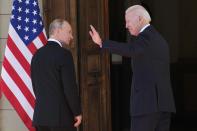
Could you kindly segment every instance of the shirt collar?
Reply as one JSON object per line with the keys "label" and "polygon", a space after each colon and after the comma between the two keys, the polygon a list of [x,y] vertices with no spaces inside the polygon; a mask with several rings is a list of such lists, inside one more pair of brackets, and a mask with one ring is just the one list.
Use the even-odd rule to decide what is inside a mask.
{"label": "shirt collar", "polygon": [[61,41],[60,43],[58,40],[51,38],[49,38],[48,41],[52,41],[57,43],[62,47]]}
{"label": "shirt collar", "polygon": [[144,26],[140,31],[140,33],[144,31],[149,25],[150,27],[150,24],[148,24]]}

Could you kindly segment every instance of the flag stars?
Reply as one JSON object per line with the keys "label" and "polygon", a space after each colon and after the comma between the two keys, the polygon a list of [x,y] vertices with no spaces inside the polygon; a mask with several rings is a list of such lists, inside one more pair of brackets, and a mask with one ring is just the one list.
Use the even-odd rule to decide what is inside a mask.
{"label": "flag stars", "polygon": [[18,25],[17,28],[19,30],[21,30],[21,25]]}
{"label": "flag stars", "polygon": [[38,4],[37,0],[15,0],[15,2],[13,2],[13,6],[11,6],[12,12],[12,13],[10,16],[10,21],[12,25],[16,31],[19,35],[19,36],[23,41],[26,44],[28,44],[37,37],[38,34],[43,31],[44,26],[43,25],[41,14],[38,7],[39,3]]}
{"label": "flag stars", "polygon": [[27,33],[29,31],[29,27],[25,27],[24,29]]}
{"label": "flag stars", "polygon": [[17,20],[18,18],[18,21],[21,21],[21,16],[18,16]]}
{"label": "flag stars", "polygon": [[27,6],[29,4],[29,0],[27,0],[25,2]]}
{"label": "flag stars", "polygon": [[29,18],[27,18],[24,20],[27,24],[29,22]]}
{"label": "flag stars", "polygon": [[35,19],[34,18],[32,22],[34,23],[32,24],[37,24],[37,20]]}
{"label": "flag stars", "polygon": [[22,12],[22,8],[20,6],[18,9],[19,12]]}
{"label": "flag stars", "polygon": [[25,12],[27,15],[29,13],[29,9],[26,9]]}
{"label": "flag stars", "polygon": [[37,11],[35,10],[32,12],[35,16],[37,13]]}
{"label": "flag stars", "polygon": [[34,33],[36,33],[37,31],[34,27],[32,31]]}
{"label": "flag stars", "polygon": [[41,20],[39,24],[42,26],[43,24]]}
{"label": "flag stars", "polygon": [[29,36],[25,35],[24,39],[27,41],[28,39],[29,41]]}
{"label": "flag stars", "polygon": [[38,4],[34,1],[33,4],[35,6]]}
{"label": "flag stars", "polygon": [[13,14],[11,17],[11,19],[14,19],[15,18]]}

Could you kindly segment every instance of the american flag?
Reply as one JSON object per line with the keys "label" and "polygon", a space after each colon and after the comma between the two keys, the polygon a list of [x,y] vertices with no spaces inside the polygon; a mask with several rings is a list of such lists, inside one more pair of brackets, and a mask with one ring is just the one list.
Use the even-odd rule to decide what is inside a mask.
{"label": "american flag", "polygon": [[13,106],[22,120],[30,131],[36,130],[32,127],[32,122],[34,107],[35,96],[33,92],[30,74],[30,65],[32,57],[36,50],[46,44],[46,36],[37,0],[13,0],[12,13],[9,27],[7,43],[3,62],[1,75],[0,82],[0,86],[3,92],[7,98]]}

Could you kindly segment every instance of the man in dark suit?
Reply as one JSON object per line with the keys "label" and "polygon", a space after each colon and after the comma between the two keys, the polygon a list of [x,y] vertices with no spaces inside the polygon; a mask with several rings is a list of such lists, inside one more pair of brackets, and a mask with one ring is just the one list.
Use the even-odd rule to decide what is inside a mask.
{"label": "man in dark suit", "polygon": [[50,25],[49,30],[49,34],[50,38],[48,39],[48,43],[43,47],[38,50],[34,55],[31,62],[31,75],[33,87],[33,90],[35,94],[36,99],[35,103],[35,107],[33,117],[33,124],[37,131],[76,131],[82,120],[80,103],[79,94],[77,89],[75,73],[74,65],[72,55],[70,51],[62,47],[63,43],[69,45],[70,41],[73,39],[71,26],[67,21],[60,19],[55,19]]}
{"label": "man in dark suit", "polygon": [[99,45],[102,49],[106,49],[113,53],[115,53],[126,56],[130,56],[132,59],[132,68],[133,72],[132,83],[131,102],[130,106],[131,114],[131,131],[169,131],[170,121],[171,112],[175,112],[175,106],[170,82],[169,59],[169,51],[167,42],[164,39],[156,30],[153,26],[149,24],[151,20],[149,13],[145,9],[145,8],[139,5],[134,5],[126,10],[125,14],[126,26],[131,35],[135,36],[137,38],[135,40],[129,43],[122,43],[109,40],[102,41],[99,35],[93,26],[89,26],[91,27],[90,35],[95,43]]}

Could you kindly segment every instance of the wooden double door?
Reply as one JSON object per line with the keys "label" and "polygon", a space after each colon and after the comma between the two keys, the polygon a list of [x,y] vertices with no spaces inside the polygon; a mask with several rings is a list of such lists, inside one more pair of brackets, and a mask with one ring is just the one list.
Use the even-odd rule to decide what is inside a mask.
{"label": "wooden double door", "polygon": [[89,25],[91,24],[95,26],[98,30],[103,39],[104,38],[108,37],[108,0],[43,0],[44,17],[46,29],[48,33],[48,25],[53,19],[60,18],[68,20],[71,24],[73,31],[74,40],[71,46],[65,48],[69,48],[72,52],[74,58],[75,66],[77,74],[79,89],[82,104],[83,120],[82,126],[80,127],[80,131],[111,131],[111,105],[110,84],[110,61],[109,54],[105,52],[100,52],[100,48],[93,43],[89,35]]}

